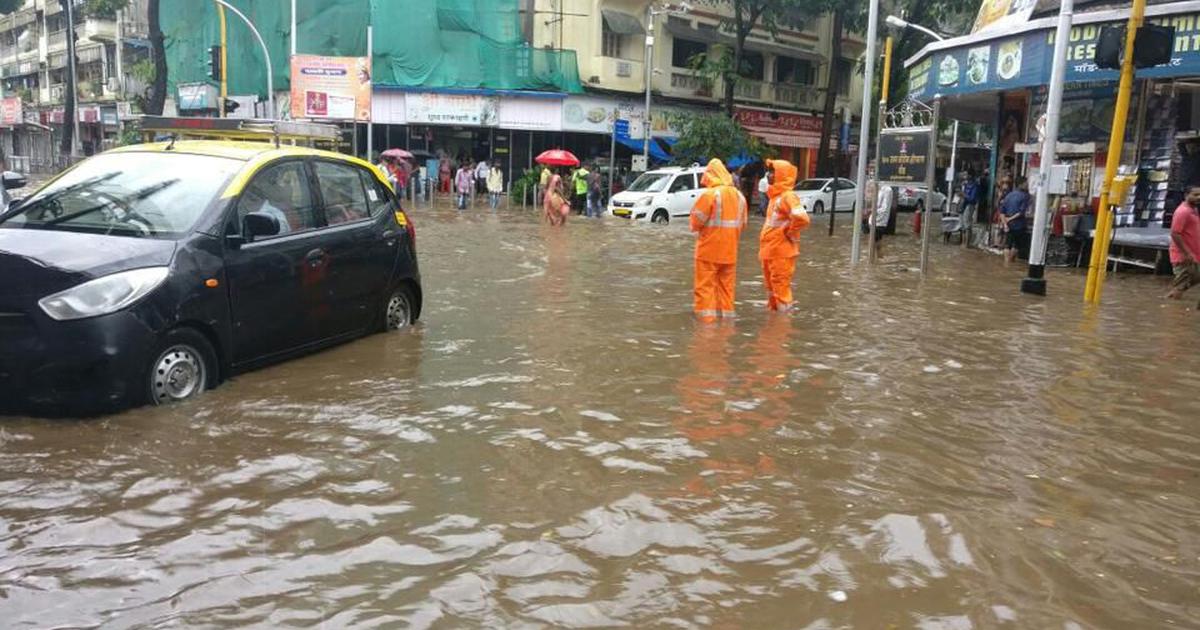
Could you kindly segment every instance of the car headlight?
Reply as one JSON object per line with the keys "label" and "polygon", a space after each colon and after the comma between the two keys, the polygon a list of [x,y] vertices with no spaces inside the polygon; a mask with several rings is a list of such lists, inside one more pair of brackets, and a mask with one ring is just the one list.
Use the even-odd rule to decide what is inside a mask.
{"label": "car headlight", "polygon": [[89,281],[66,290],[42,298],[38,303],[44,312],[53,319],[61,321],[79,319],[109,314],[121,310],[145,296],[161,284],[169,274],[169,267],[151,267],[116,273]]}
{"label": "car headlight", "polygon": [[634,205],[638,207],[643,207],[651,205],[653,202],[653,197],[646,197],[637,201]]}

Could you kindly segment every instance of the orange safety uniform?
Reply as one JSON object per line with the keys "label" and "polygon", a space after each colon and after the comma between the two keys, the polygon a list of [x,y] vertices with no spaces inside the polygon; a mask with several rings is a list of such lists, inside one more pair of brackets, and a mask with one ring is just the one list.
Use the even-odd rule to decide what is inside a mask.
{"label": "orange safety uniform", "polygon": [[695,250],[694,295],[694,311],[702,321],[711,322],[719,317],[732,318],[736,316],[734,305],[736,264],[739,238],[747,220],[748,208],[745,198],[732,184],[732,177],[719,158],[709,162],[702,179],[703,186],[707,188],[694,205],[690,217],[690,228],[699,235]]}
{"label": "orange safety uniform", "polygon": [[793,191],[797,177],[797,168],[789,162],[781,160],[769,160],[766,166],[774,171],[773,180],[768,189],[769,202],[764,223],[760,234],[759,257],[762,264],[764,284],[768,294],[768,310],[787,311],[794,305],[791,284],[799,251],[797,240],[800,232],[808,227],[811,221],[799,198]]}

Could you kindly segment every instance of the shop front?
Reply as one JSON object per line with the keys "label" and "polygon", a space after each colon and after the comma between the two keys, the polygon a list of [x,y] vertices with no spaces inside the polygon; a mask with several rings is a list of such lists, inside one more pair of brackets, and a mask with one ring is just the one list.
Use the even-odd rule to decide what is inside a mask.
{"label": "shop front", "polygon": [[[782,110],[742,106],[736,106],[734,114],[736,120],[746,131],[774,149],[776,155],[798,166],[800,177],[807,178],[816,176],[823,121],[820,117]],[[836,150],[840,147],[849,147],[848,151],[840,151],[841,159],[838,165],[839,173],[846,173],[858,146],[850,144],[852,138],[856,137],[847,120],[835,126],[829,142],[831,150]]]}
{"label": "shop front", "polygon": [[[998,31],[994,30],[932,44],[907,61],[910,96],[929,102],[939,96],[944,117],[995,126],[996,137],[984,176],[993,209],[1004,194],[1021,181],[1034,182],[1038,175],[1057,16],[1051,15]],[[1200,1],[1156,4],[1147,8],[1146,22],[1175,27],[1174,56],[1169,64],[1137,71],[1119,173],[1137,176],[1137,184],[1127,199],[1115,200],[1117,227],[1160,230],[1183,195],[1183,186],[1200,180],[1200,85],[1194,81],[1200,76]],[[1052,219],[1051,263],[1078,264],[1082,259],[1099,201],[1115,107],[1118,71],[1099,68],[1094,59],[1102,26],[1125,24],[1128,9],[1076,13],[1071,31],[1057,151],[1065,181],[1057,183],[1051,207]]]}

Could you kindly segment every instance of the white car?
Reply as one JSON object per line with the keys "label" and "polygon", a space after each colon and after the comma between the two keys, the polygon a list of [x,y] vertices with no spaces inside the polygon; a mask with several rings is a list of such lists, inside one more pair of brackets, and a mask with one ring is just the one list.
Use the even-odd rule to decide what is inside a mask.
{"label": "white car", "polygon": [[[920,211],[924,210],[926,203],[926,194],[927,188],[924,186],[897,186],[897,206],[902,209]],[[947,205],[947,199],[944,194],[935,190],[933,193],[933,205],[938,211],[945,212]]]}
{"label": "white car", "polygon": [[[805,179],[797,183],[794,190],[801,201],[805,210],[811,214],[821,214],[832,208],[834,212],[852,212],[855,207],[856,186],[852,181],[842,178],[836,180],[828,178]],[[834,208],[834,190],[836,186],[836,208]]]}
{"label": "white car", "polygon": [[625,190],[613,196],[608,205],[608,213],[615,217],[636,221],[666,224],[676,220],[686,221],[693,207],[703,190],[701,179],[705,169],[697,165],[690,167],[671,167],[652,170],[642,174]]}

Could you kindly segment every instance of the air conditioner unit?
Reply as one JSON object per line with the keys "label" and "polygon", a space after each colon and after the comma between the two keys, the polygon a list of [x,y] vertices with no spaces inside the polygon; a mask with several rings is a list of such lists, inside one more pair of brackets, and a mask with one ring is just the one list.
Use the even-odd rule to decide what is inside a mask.
{"label": "air conditioner unit", "polygon": [[65,91],[64,86],[60,85],[58,86],[51,86],[50,91],[50,98],[55,101],[60,100],[64,98]]}
{"label": "air conditioner unit", "polygon": [[616,65],[616,75],[619,77],[632,77],[632,64],[626,61],[618,61]]}

